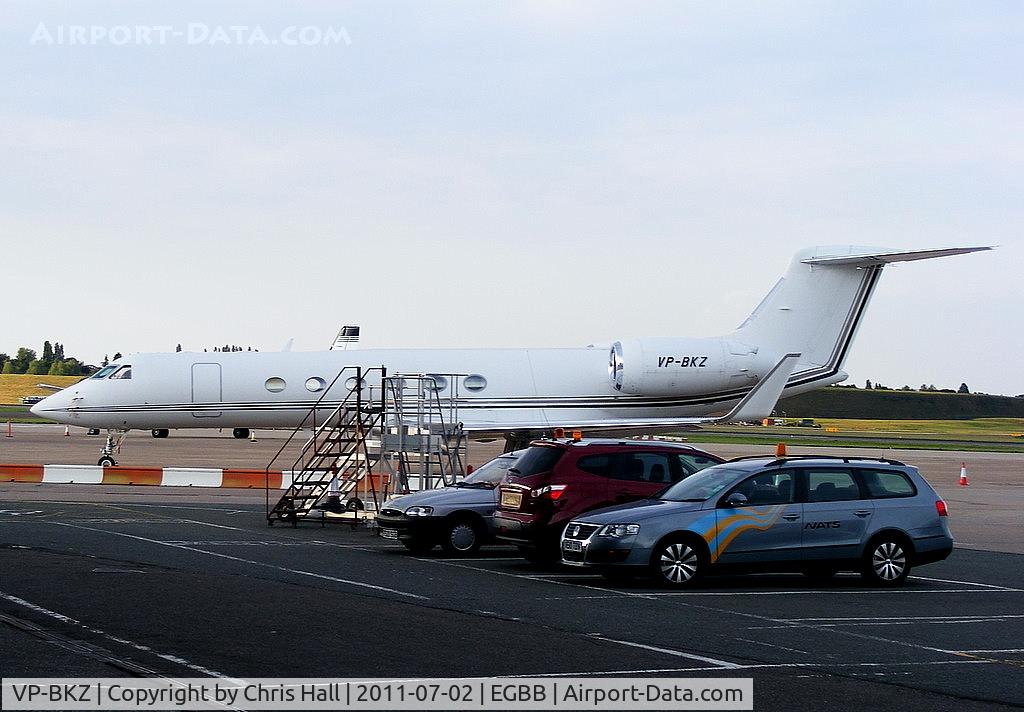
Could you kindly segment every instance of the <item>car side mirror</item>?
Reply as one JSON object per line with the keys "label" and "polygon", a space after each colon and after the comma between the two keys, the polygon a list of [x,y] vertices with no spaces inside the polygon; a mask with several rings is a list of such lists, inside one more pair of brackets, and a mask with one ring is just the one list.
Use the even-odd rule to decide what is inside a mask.
{"label": "car side mirror", "polygon": [[746,496],[739,492],[735,492],[730,494],[725,501],[726,506],[735,507],[744,506],[749,502]]}

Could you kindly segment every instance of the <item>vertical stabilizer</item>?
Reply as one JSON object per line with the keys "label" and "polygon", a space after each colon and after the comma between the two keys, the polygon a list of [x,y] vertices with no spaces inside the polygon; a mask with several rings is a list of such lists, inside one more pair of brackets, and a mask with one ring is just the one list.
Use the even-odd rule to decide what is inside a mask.
{"label": "vertical stabilizer", "polygon": [[955,248],[904,252],[868,247],[843,246],[807,248],[795,255],[786,273],[744,323],[729,337],[773,354],[801,353],[800,361],[789,380],[789,387],[812,382],[835,382],[842,379],[840,372],[885,264],[961,254],[992,248],[986,247]]}

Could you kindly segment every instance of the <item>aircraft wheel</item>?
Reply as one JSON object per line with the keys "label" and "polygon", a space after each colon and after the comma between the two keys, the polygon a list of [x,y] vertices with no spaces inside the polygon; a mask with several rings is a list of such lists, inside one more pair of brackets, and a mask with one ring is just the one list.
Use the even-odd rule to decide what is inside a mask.
{"label": "aircraft wheel", "polygon": [[250,430],[247,428],[235,428],[232,432],[233,437],[236,439],[248,439],[250,436]]}
{"label": "aircraft wheel", "polygon": [[153,438],[161,439],[169,436],[169,429],[153,429],[151,432]]}
{"label": "aircraft wheel", "polygon": [[115,466],[116,462],[112,456],[105,455],[100,457],[97,464],[100,466]]}

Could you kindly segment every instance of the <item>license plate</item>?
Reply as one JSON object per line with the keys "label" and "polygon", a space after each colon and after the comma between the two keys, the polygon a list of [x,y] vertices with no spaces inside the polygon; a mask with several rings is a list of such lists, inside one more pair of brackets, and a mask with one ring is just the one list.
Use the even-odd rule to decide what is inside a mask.
{"label": "license plate", "polygon": [[520,507],[522,500],[522,492],[516,491],[503,491],[501,495],[501,506],[513,509],[517,509]]}
{"label": "license plate", "polygon": [[387,539],[398,540],[398,530],[394,529],[387,529],[385,528],[380,530],[380,534],[381,538]]}
{"label": "license plate", "polygon": [[578,552],[582,551],[582,544],[580,541],[572,540],[564,540],[562,543],[563,550],[568,551],[574,552]]}

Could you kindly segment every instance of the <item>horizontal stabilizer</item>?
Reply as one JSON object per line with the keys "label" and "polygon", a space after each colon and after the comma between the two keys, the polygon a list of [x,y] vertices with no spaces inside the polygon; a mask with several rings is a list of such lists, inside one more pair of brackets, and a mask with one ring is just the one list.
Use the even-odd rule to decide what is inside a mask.
{"label": "horizontal stabilizer", "polygon": [[804,264],[817,265],[852,266],[862,266],[881,265],[898,262],[913,261],[965,254],[975,252],[991,250],[993,246],[968,247],[924,250],[897,252],[883,252],[871,254],[858,254],[835,256],[814,257],[801,260]]}

